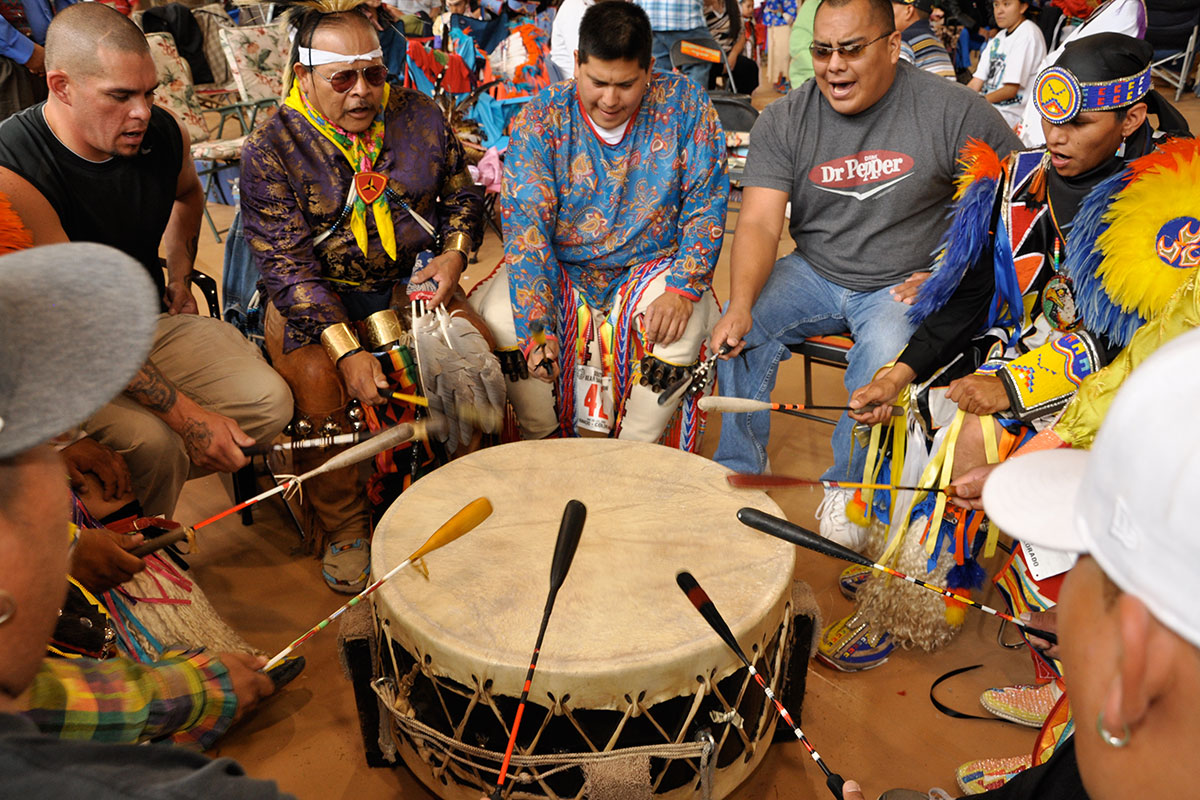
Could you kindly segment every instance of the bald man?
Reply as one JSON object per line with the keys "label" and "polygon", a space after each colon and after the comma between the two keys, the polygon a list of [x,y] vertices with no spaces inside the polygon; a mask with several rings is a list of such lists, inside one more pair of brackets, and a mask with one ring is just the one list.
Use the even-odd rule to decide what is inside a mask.
{"label": "bald man", "polygon": [[[45,47],[48,100],[8,119],[0,129],[0,187],[39,245],[64,241],[91,241],[111,245],[140,261],[156,285],[161,311],[151,355],[122,395],[86,421],[84,428],[96,439],[121,453],[130,467],[134,489],[146,514],[171,516],[184,480],[203,471],[234,471],[248,463],[240,448],[276,436],[292,415],[292,398],[286,385],[258,353],[231,325],[198,315],[190,285],[205,197],[190,156],[188,132],[166,111],[153,106],[157,75],[144,35],[127,18],[101,3],[83,3],[64,9],[49,25]],[[79,380],[88,380],[89,364],[79,364]]]}

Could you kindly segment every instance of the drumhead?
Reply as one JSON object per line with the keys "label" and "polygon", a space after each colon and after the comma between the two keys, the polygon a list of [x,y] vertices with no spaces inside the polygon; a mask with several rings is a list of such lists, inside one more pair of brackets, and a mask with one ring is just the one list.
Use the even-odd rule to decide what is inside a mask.
{"label": "drumhead", "polygon": [[734,514],[745,505],[782,516],[780,508],[762,492],[731,489],[724,479],[729,470],[707,459],[658,445],[599,439],[560,439],[515,443],[482,450],[455,461],[414,483],[384,515],[373,541],[372,573],[375,579],[400,562],[467,503],[481,496],[489,498],[495,511],[480,527],[425,557],[428,578],[417,569],[404,570],[374,594],[377,615],[388,621],[389,636],[440,675],[477,686],[491,682],[492,694],[519,696],[548,593],[550,565],[564,505],[572,498],[583,502],[589,511],[574,562],[557,599],[543,644],[530,698],[570,695],[573,707],[617,708],[624,695],[645,692],[647,704],[694,691],[698,675],[720,680],[742,666],[675,585],[676,572],[687,568],[708,592],[748,654],[777,631],[790,592],[795,562],[794,546],[742,526]]}

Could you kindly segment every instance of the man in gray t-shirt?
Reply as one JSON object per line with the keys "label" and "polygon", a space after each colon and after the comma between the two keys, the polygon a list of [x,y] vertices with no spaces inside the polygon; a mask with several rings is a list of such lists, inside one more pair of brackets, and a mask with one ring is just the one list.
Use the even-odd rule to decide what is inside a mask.
{"label": "man in gray t-shirt", "polygon": [[[1001,154],[1020,147],[1020,142],[995,110],[976,93],[905,63],[898,65],[901,36],[895,29],[890,0],[823,0],[816,13],[812,47],[815,77],[764,110],[753,129],[743,184],[746,188],[732,252],[730,302],[713,332],[713,342],[735,348],[717,370],[722,395],[768,400],[779,361],[791,355],[786,346],[816,335],[850,332],[855,339],[844,381],[849,391],[865,383],[903,348],[913,330],[905,312],[946,224],[958,154],[969,138],[980,138]],[[734,470],[759,473],[765,468],[770,412],[726,416],[715,460]],[[823,476],[831,481],[861,478],[863,458],[850,459],[852,423],[844,413],[834,431],[835,464]],[[841,539],[833,527],[844,527],[844,493],[828,494],[822,518],[822,533]],[[791,203],[789,230],[798,248],[775,262],[787,202]]]}

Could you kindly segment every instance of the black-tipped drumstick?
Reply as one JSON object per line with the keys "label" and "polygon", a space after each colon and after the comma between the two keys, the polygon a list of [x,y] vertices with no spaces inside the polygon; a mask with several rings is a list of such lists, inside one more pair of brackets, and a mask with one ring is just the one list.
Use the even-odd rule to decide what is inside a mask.
{"label": "black-tipped drumstick", "polygon": [[495,788],[491,795],[492,800],[499,800],[504,785],[534,673],[537,665],[541,646],[556,598],[571,565],[586,518],[586,507],[579,500],[570,500],[564,509],[551,566],[550,586],[539,630],[502,763]]}
{"label": "black-tipped drumstick", "polygon": [[677,583],[690,601],[718,635],[740,659],[774,705],[781,716],[792,729],[797,738],[803,745],[826,777],[826,785],[837,800],[841,800],[844,780],[840,775],[831,771],[814,747],[766,682],[747,657],[728,626],[710,598],[691,573],[685,570],[676,574]]}
{"label": "black-tipped drumstick", "polygon": [[889,574],[961,603],[1006,620],[1024,629],[1027,633],[1045,640],[1057,645],[1057,634],[1033,627],[1018,618],[943,588],[935,586],[879,563],[874,562],[858,553],[788,521],[765,513],[757,509],[746,507],[737,511],[737,517],[743,524],[773,536],[822,554]]}

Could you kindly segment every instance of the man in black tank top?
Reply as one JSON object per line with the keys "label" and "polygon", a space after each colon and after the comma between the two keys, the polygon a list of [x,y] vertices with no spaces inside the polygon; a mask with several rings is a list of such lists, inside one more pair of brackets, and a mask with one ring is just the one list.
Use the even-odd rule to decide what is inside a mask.
{"label": "man in black tank top", "polygon": [[[0,124],[0,186],[39,245],[65,240],[98,242],[118,248],[142,263],[158,287],[162,310],[151,355],[124,393],[83,424],[88,433],[124,456],[132,476],[133,488],[147,515],[171,516],[184,480],[205,471],[234,471],[248,463],[240,448],[276,436],[292,415],[292,399],[286,384],[233,326],[198,314],[190,285],[205,197],[190,155],[188,135],[169,113],[152,105],[157,76],[144,35],[126,17],[99,3],[70,6],[56,17],[47,32],[46,55],[49,99]],[[168,277],[164,280],[159,249],[164,253]]]}

